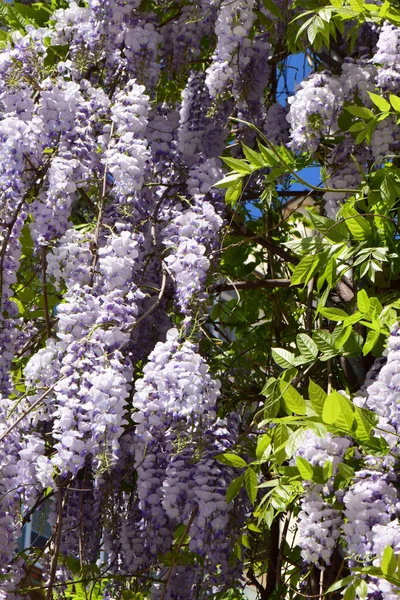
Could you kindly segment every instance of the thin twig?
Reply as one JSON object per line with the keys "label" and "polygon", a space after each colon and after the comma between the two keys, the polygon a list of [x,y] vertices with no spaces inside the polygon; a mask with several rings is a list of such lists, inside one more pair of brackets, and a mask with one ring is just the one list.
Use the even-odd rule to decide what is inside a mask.
{"label": "thin twig", "polygon": [[286,537],[291,517],[292,513],[291,509],[289,509],[286,515],[284,525],[281,536],[281,540],[276,564],[276,586],[280,588],[281,582],[281,570],[283,559],[285,543],[286,543]]}
{"label": "thin twig", "polygon": [[324,571],[325,570],[321,569],[320,573],[319,590],[320,600],[323,600],[324,592],[323,593],[324,583]]}
{"label": "thin twig", "polygon": [[167,281],[167,275],[166,270],[163,270],[161,286],[159,293],[156,300],[150,308],[144,313],[132,324],[126,328],[121,330],[124,333],[128,333],[132,331],[145,319],[157,308],[161,301],[165,292],[166,285]]}
{"label": "thin twig", "polygon": [[54,389],[59,382],[65,378],[65,374],[63,376],[42,394],[25,412],[21,414],[18,418],[0,437],[0,444],[4,440],[15,427],[33,410],[42,403],[42,402]]}
{"label": "thin twig", "polygon": [[38,499],[32,507],[24,516],[22,520],[23,525],[29,522],[30,519],[33,514],[41,504],[55,495],[54,491],[49,492],[47,495],[44,495],[44,491],[43,490],[40,494]]}
{"label": "thin twig", "polygon": [[[198,505],[196,505],[192,512],[188,522],[180,538],[176,548],[174,551],[177,555],[178,554],[183,544],[193,522],[197,514],[199,509]],[[165,600],[166,593],[168,584],[173,572],[175,566],[173,563],[168,570],[163,584],[163,588],[160,600]]]}
{"label": "thin twig", "polygon": [[[92,245],[93,249],[93,259],[91,276],[90,281],[90,286],[93,286],[95,273],[98,260],[98,243],[102,221],[107,188],[107,177],[108,159],[107,155],[104,167],[104,172],[102,182],[102,191],[99,203],[98,217],[93,241]],[[114,121],[112,121],[111,124],[108,146],[107,151],[111,145],[114,128]]]}
{"label": "thin twig", "polygon": [[266,279],[254,281],[244,281],[227,283],[219,284],[213,284],[208,288],[210,293],[217,292],[229,291],[237,289],[246,289],[273,288],[277,287],[286,288],[290,286],[292,280],[283,278],[279,278],[277,279]]}
{"label": "thin twig", "polygon": [[59,551],[60,550],[62,527],[63,499],[62,498],[62,489],[60,486],[58,489],[58,511],[56,536],[54,546],[54,550],[51,562],[49,582],[46,595],[46,600],[51,600],[54,581],[55,581],[57,568]]}

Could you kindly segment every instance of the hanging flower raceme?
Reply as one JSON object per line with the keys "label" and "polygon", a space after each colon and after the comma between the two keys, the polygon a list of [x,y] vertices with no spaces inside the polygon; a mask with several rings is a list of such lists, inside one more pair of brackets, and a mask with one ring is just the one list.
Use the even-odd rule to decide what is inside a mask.
{"label": "hanging flower raceme", "polygon": [[[227,450],[234,441],[222,421],[215,426],[215,409],[219,391],[219,382],[212,379],[203,360],[198,354],[194,345],[186,341],[180,343],[177,330],[171,330],[167,336],[167,342],[157,344],[144,369],[144,378],[137,382],[133,404],[137,410],[133,417],[137,423],[135,440],[139,503],[142,515],[142,530],[148,552],[153,555],[167,551],[172,541],[171,530],[181,522],[192,520],[190,549],[203,556],[210,550],[205,567],[210,574],[214,573],[216,566],[222,562],[227,563],[233,542],[229,532],[231,507],[226,503],[225,496],[231,475],[227,469],[216,462],[214,456],[219,452]],[[228,575],[223,571],[222,580],[232,572],[228,568]],[[219,447],[212,447],[219,440]],[[218,554],[213,558],[213,551]]]}
{"label": "hanging flower raceme", "polygon": [[176,283],[176,289],[177,303],[184,314],[190,313],[190,306],[194,299],[200,301],[204,299],[204,288],[207,272],[210,266],[209,255],[215,249],[218,242],[218,234],[223,222],[221,217],[216,213],[212,205],[207,202],[200,202],[201,197],[195,197],[195,206],[179,214],[163,231],[164,242],[167,247],[171,249],[171,253],[165,258],[165,262],[172,273]]}
{"label": "hanging flower raceme", "polygon": [[332,464],[332,475],[325,485],[308,482],[303,482],[305,493],[301,502],[301,509],[298,515],[298,541],[301,551],[303,560],[308,564],[314,564],[319,568],[323,569],[326,564],[330,564],[331,558],[341,533],[340,527],[344,523],[341,511],[333,507],[334,495],[333,480],[338,471],[338,465],[343,462],[345,454],[352,444],[351,440],[344,437],[336,437],[329,433],[322,437],[308,429],[296,455],[305,459],[313,466],[323,467],[328,464]]}
{"label": "hanging flower raceme", "polygon": [[343,104],[343,91],[339,80],[335,77],[326,72],[324,73],[314,73],[301,83],[294,96],[290,97],[288,101],[290,108],[287,119],[291,127],[291,149],[314,152],[323,137],[334,132],[337,126],[337,119]]}

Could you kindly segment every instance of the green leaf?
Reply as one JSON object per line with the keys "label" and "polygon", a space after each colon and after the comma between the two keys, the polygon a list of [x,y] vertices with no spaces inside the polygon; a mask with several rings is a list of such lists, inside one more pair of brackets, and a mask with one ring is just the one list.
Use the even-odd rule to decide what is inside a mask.
{"label": "green leaf", "polygon": [[286,405],[289,410],[297,414],[304,415],[306,412],[306,404],[304,399],[298,391],[291,385],[281,381],[280,384],[280,389]]}
{"label": "green leaf", "polygon": [[326,392],[317,384],[312,380],[310,378],[309,383],[308,392],[310,401],[313,408],[318,414],[322,416],[323,408],[325,400],[327,396]]}
{"label": "green leaf", "polygon": [[260,436],[257,441],[256,450],[256,457],[259,461],[260,460],[262,459],[265,451],[270,448],[271,444],[271,437],[267,434]]}
{"label": "green leaf", "polygon": [[280,348],[273,348],[271,352],[273,360],[280,366],[285,369],[295,366],[295,355],[287,350]]}
{"label": "green leaf", "polygon": [[348,130],[350,133],[363,131],[365,128],[365,122],[361,121],[358,121],[352,125]]}
{"label": "green leaf", "polygon": [[287,457],[285,447],[287,441],[289,437],[289,429],[284,423],[280,423],[275,427],[274,432],[274,454],[278,465],[282,464]]}
{"label": "green leaf", "polygon": [[336,260],[332,257],[328,262],[324,274],[326,278],[326,280],[330,288],[333,288],[335,284],[336,280],[336,268],[337,270]]}
{"label": "green leaf", "polygon": [[340,413],[340,404],[337,397],[337,393],[333,393],[328,395],[324,403],[322,415],[322,418],[324,422],[330,425],[333,425],[339,417]]}
{"label": "green leaf", "polygon": [[250,501],[254,506],[257,496],[258,486],[256,473],[254,471],[251,467],[248,467],[245,473],[245,484],[246,490]]}
{"label": "green leaf", "polygon": [[390,102],[393,108],[396,112],[400,112],[400,97],[396,95],[392,94],[389,95]]}
{"label": "green leaf", "polygon": [[357,117],[364,118],[362,119],[368,120],[372,119],[374,117],[374,113],[369,109],[365,107],[357,106],[349,106],[344,108],[351,114]]}
{"label": "green leaf", "polygon": [[356,593],[354,585],[350,585],[346,590],[343,596],[343,600],[354,600],[356,596]]}
{"label": "green leaf", "polygon": [[327,481],[332,477],[333,471],[333,464],[330,460],[326,460],[323,466],[323,477],[325,481]]}
{"label": "green leaf", "polygon": [[305,435],[306,431],[304,428],[300,428],[291,433],[286,443],[285,450],[287,458],[291,458],[295,452],[299,449],[303,442]]}
{"label": "green leaf", "polygon": [[353,406],[346,397],[335,391],[329,395],[325,401],[322,417],[327,424],[333,425],[343,431],[349,432],[353,429],[354,417]]}
{"label": "green leaf", "polygon": [[368,594],[368,585],[366,581],[362,579],[361,579],[354,583],[356,595],[359,600],[365,600]]}
{"label": "green leaf", "polygon": [[305,458],[298,456],[296,458],[296,465],[298,469],[303,480],[312,480],[313,476],[313,467]]}
{"label": "green leaf", "polygon": [[320,314],[326,318],[327,318],[332,321],[342,321],[348,317],[349,316],[344,310],[335,308],[323,308],[320,310]]}
{"label": "green leaf", "polygon": [[295,268],[292,274],[291,279],[291,285],[298,285],[303,283],[306,284],[313,276],[317,268],[319,263],[320,255],[306,255]]}
{"label": "green leaf", "polygon": [[254,169],[262,168],[266,165],[265,164],[261,154],[256,151],[253,150],[244,144],[242,142],[242,147],[244,154],[246,158]]}
{"label": "green leaf", "polygon": [[367,293],[364,289],[361,289],[357,294],[357,306],[359,310],[362,314],[368,314],[370,310],[370,300]]}
{"label": "green leaf", "polygon": [[354,417],[356,424],[355,434],[360,442],[364,445],[371,441],[371,431],[375,426],[377,422],[378,418],[375,414],[368,410],[355,406]]}
{"label": "green leaf", "polygon": [[224,188],[228,188],[233,185],[232,184],[236,182],[244,176],[241,174],[235,173],[231,173],[227,175],[227,176],[215,183],[213,187]]}
{"label": "green leaf", "polygon": [[349,234],[347,229],[343,221],[335,221],[329,218],[313,213],[311,210],[308,215],[311,221],[315,228],[325,236],[332,241],[337,242],[347,241],[349,238]]}
{"label": "green leaf", "polygon": [[264,167],[273,167],[279,165],[279,161],[277,156],[270,149],[263,145],[258,141],[257,141],[259,149],[263,158],[264,162]]}
{"label": "green leaf", "polygon": [[370,238],[372,234],[370,225],[368,221],[353,208],[348,205],[349,204],[344,204],[340,211],[341,216],[345,219],[345,223],[350,232],[354,239],[358,241],[362,241],[366,240]]}
{"label": "green leaf", "polygon": [[374,105],[378,107],[381,111],[385,112],[386,111],[390,111],[391,107],[389,102],[381,96],[372,92],[368,91],[368,94]]}
{"label": "green leaf", "polygon": [[238,181],[229,187],[226,192],[225,197],[225,201],[227,205],[233,206],[239,201],[242,194],[243,182],[242,178]]}
{"label": "green leaf", "polygon": [[360,144],[361,143],[366,139],[367,135],[367,130],[366,128],[364,129],[358,133],[355,140],[356,144]]}
{"label": "green leaf", "polygon": [[380,330],[370,330],[367,335],[367,337],[365,343],[363,347],[363,355],[366,356],[374,347],[378,341],[380,336]]}
{"label": "green leaf", "polygon": [[384,551],[382,556],[381,569],[384,574],[389,576],[394,574],[396,570],[397,564],[393,549],[390,545],[387,545]]}
{"label": "green leaf", "polygon": [[239,456],[235,454],[231,453],[223,453],[225,454],[220,454],[216,456],[214,458],[223,464],[234,467],[241,468],[247,467],[247,463]]}
{"label": "green leaf", "polygon": [[229,486],[228,487],[226,494],[226,500],[228,503],[230,502],[237,496],[241,489],[243,485],[244,479],[244,474],[241,474],[240,476],[232,480]]}
{"label": "green leaf", "polygon": [[303,357],[310,361],[314,360],[318,354],[318,348],[313,340],[305,333],[301,333],[296,336],[296,343],[298,348],[300,352]]}
{"label": "green leaf", "polygon": [[350,0],[350,5],[351,9],[357,13],[359,13],[363,11],[363,0]]}
{"label": "green leaf", "polygon": [[326,591],[325,594],[327,595],[339,590],[344,587],[345,587],[350,584],[354,581],[354,575],[350,575],[333,583]]}
{"label": "green leaf", "polygon": [[344,463],[339,463],[338,466],[338,471],[343,478],[347,481],[351,481],[354,477],[354,469],[350,466]]}
{"label": "green leaf", "polygon": [[335,333],[338,328],[339,327],[340,328],[340,332],[339,333],[335,339],[335,346],[338,350],[342,349],[349,338],[351,334],[352,330],[352,327],[350,326],[345,327],[345,326],[338,326],[335,330]]}
{"label": "green leaf", "polygon": [[245,160],[241,159],[237,159],[229,157],[221,157],[222,159],[230,168],[243,176],[244,175],[250,174],[252,173],[252,169],[249,164]]}
{"label": "green leaf", "polygon": [[313,333],[313,339],[321,352],[324,354],[319,360],[326,360],[338,354],[338,352],[335,346],[335,342],[332,335],[327,330],[318,330]]}

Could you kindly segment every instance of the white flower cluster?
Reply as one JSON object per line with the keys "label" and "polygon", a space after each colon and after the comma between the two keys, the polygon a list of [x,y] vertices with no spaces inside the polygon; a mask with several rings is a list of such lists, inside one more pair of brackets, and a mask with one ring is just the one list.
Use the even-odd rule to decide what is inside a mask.
{"label": "white flower cluster", "polygon": [[254,21],[255,17],[253,10],[254,0],[224,0],[220,5],[215,30],[218,40],[215,52],[213,56],[212,63],[207,70],[206,84],[210,94],[213,98],[225,91],[231,82],[235,80],[239,77],[239,73],[235,72],[233,63],[238,61],[238,57],[242,51],[246,52],[246,47],[252,44],[249,38],[249,33]]}
{"label": "white flower cluster", "polygon": [[149,119],[147,129],[147,139],[151,149],[153,161],[158,165],[159,162],[170,162],[176,147],[176,136],[179,125],[179,113],[176,109],[168,110],[161,106],[152,110],[149,114]]}
{"label": "white flower cluster", "polygon": [[386,156],[392,154],[395,148],[398,147],[398,127],[396,123],[396,116],[391,115],[383,121],[379,121],[372,135],[371,143],[370,147],[372,156],[379,165],[384,160]]}
{"label": "white flower cluster", "polygon": [[200,1],[182,6],[180,12],[178,19],[170,21],[163,28],[162,47],[164,58],[173,73],[180,73],[186,68],[189,61],[197,59],[200,55],[202,38],[207,35],[212,35],[216,17],[216,8],[210,0],[200,0]]}
{"label": "white flower cluster", "polygon": [[55,279],[55,288],[60,290],[61,286],[61,281],[68,281],[70,286],[77,284],[82,286],[90,284],[91,276],[91,270],[90,265],[93,258],[93,252],[91,248],[93,241],[93,234],[80,232],[73,229],[68,229],[60,239],[58,245],[51,250],[47,255],[47,274]]}
{"label": "white flower cluster", "polygon": [[301,502],[301,511],[299,512],[297,530],[299,537],[299,543],[303,560],[308,564],[314,564],[318,567],[323,567],[321,561],[329,566],[331,557],[340,535],[340,528],[343,522],[341,513],[324,500],[319,493],[312,491],[303,498]]}
{"label": "white flower cluster", "polygon": [[[177,302],[182,312],[186,314],[190,313],[190,306],[193,301],[204,299],[204,285],[210,264],[206,254],[215,249],[219,231],[223,222],[221,218],[210,203],[197,201],[194,207],[183,212],[176,217],[172,221],[162,232],[164,243],[172,252],[164,259],[175,278]],[[202,199],[201,196],[194,199]]]}
{"label": "white flower cluster", "polygon": [[189,170],[187,182],[187,189],[189,197],[193,197],[200,194],[204,195],[208,193],[214,184],[223,177],[222,162],[217,158],[210,158],[201,163],[195,165]]}
{"label": "white flower cluster", "polygon": [[283,107],[280,103],[273,103],[268,110],[263,127],[263,131],[269,142],[276,145],[285,144],[289,141],[289,124],[286,117],[288,112],[287,107]]}
{"label": "white flower cluster", "polygon": [[324,568],[324,564],[330,564],[331,557],[340,535],[340,528],[343,522],[341,512],[334,508],[324,496],[333,491],[333,478],[338,471],[337,467],[343,460],[346,452],[353,443],[347,438],[334,436],[327,432],[322,438],[312,431],[307,430],[296,455],[304,458],[313,466],[323,467],[328,463],[332,464],[332,476],[325,486],[312,484],[304,481],[303,485],[306,491],[301,503],[301,510],[298,516],[298,542],[301,549],[302,557],[305,562],[314,564],[320,568]]}
{"label": "white flower cluster", "polygon": [[111,141],[109,149],[105,153],[105,164],[114,179],[113,191],[117,200],[123,203],[133,198],[135,191],[140,190],[144,181],[144,176],[149,155],[147,143],[142,139],[147,125],[148,104],[149,98],[144,93],[145,87],[137,85],[134,81],[129,81],[125,88],[116,94],[114,104],[111,110],[112,120],[115,125],[115,132],[118,136],[115,142]]}
{"label": "white flower cluster", "polygon": [[[346,544],[347,555],[354,560],[366,561],[371,560],[377,551],[374,546],[376,535],[382,536],[382,526],[386,526],[399,514],[400,504],[398,493],[389,476],[375,471],[364,470],[356,473],[356,479],[344,496],[343,500],[345,507],[344,514],[347,521],[342,527]],[[380,528],[374,529],[379,524]]]}
{"label": "white flower cluster", "polygon": [[148,551],[154,556],[166,549],[170,542],[172,525],[189,519],[192,513],[196,510],[191,529],[190,549],[204,557],[208,554],[209,566],[206,571],[213,572],[219,565],[226,564],[229,573],[227,558],[233,543],[229,526],[232,506],[227,504],[225,494],[231,476],[228,470],[215,461],[214,455],[224,451],[232,445],[233,437],[223,420],[216,420],[215,410],[220,384],[209,375],[207,365],[197,353],[197,348],[187,341],[180,343],[177,330],[171,330],[167,335],[167,341],[156,345],[144,370],[144,378],[136,382],[133,404],[138,412],[133,415],[137,423],[135,448],[138,477],[138,491],[143,521],[141,527]]}
{"label": "white flower cluster", "polygon": [[332,463],[333,467],[333,476],[337,471],[337,465],[342,462],[345,454],[348,449],[352,444],[350,439],[343,437],[337,437],[328,432],[322,438],[311,430],[307,430],[300,446],[295,455],[305,458],[311,465],[323,467],[326,462]]}
{"label": "white flower cluster", "polygon": [[344,98],[345,100],[352,101],[356,96],[365,106],[371,106],[372,102],[367,91],[374,92],[375,88],[375,81],[377,70],[375,66],[366,61],[360,60],[356,61],[348,58],[342,65],[342,73],[340,77]]}
{"label": "white flower cluster", "polygon": [[[354,400],[357,405],[367,408],[376,413],[379,417],[378,427],[374,432],[374,437],[383,437],[388,444],[392,453],[399,454],[399,438],[398,440],[399,429],[400,411],[398,402],[399,368],[400,334],[400,329],[399,325],[395,325],[392,330],[388,340],[387,349],[387,360],[380,370],[377,378],[366,389],[362,395],[356,397]],[[390,460],[390,456],[386,458]]]}
{"label": "white flower cluster", "polygon": [[315,152],[322,137],[334,133],[337,126],[337,118],[343,106],[343,90],[339,79],[326,72],[322,73],[314,73],[301,83],[294,96],[290,97],[288,101],[290,108],[287,119],[291,126],[291,148],[297,150]]}
{"label": "white flower cluster", "polygon": [[384,91],[389,91],[397,95],[400,89],[400,69],[399,65],[400,53],[400,29],[396,26],[389,23],[385,22],[381,28],[377,44],[377,51],[373,57],[372,62],[378,65],[377,84]]}

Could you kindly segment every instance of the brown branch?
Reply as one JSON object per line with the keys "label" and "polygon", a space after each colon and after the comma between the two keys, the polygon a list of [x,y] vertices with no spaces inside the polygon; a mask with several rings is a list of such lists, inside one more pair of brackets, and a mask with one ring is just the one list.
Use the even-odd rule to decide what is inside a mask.
{"label": "brown branch", "polygon": [[292,513],[291,509],[289,509],[286,515],[280,543],[278,555],[276,565],[276,586],[280,588],[281,582],[281,571],[284,554],[284,549],[286,541],[286,538]]}
{"label": "brown branch", "polygon": [[235,235],[240,235],[248,239],[253,239],[257,243],[262,246],[284,259],[285,261],[294,265],[297,265],[300,261],[298,258],[289,252],[271,242],[264,237],[258,234],[251,231],[244,225],[240,225],[233,222],[232,227]]}
{"label": "brown branch", "polygon": [[42,491],[39,496],[39,497],[35,503],[32,507],[24,516],[22,520],[22,524],[24,525],[29,522],[30,519],[33,514],[41,504],[55,495],[54,491],[49,492],[47,495],[44,495],[44,491]]}
{"label": "brown branch", "polygon": [[228,291],[238,289],[252,289],[273,288],[277,287],[286,288],[290,286],[291,280],[289,279],[280,278],[276,279],[267,279],[255,281],[249,281],[235,282],[219,284],[214,284],[209,287],[209,293]]}
{"label": "brown branch", "polygon": [[62,489],[60,486],[58,489],[58,512],[56,528],[56,535],[54,545],[54,550],[51,561],[49,582],[46,595],[46,600],[51,600],[52,596],[53,585],[55,581],[57,569],[58,561],[58,557],[61,543],[62,525],[63,502],[62,495]]}
{"label": "brown branch", "polygon": [[263,595],[261,596],[262,600],[268,600],[276,590],[277,584],[277,569],[279,553],[279,516],[278,514],[272,522],[270,530],[270,536],[268,556],[268,564],[266,588]]}

